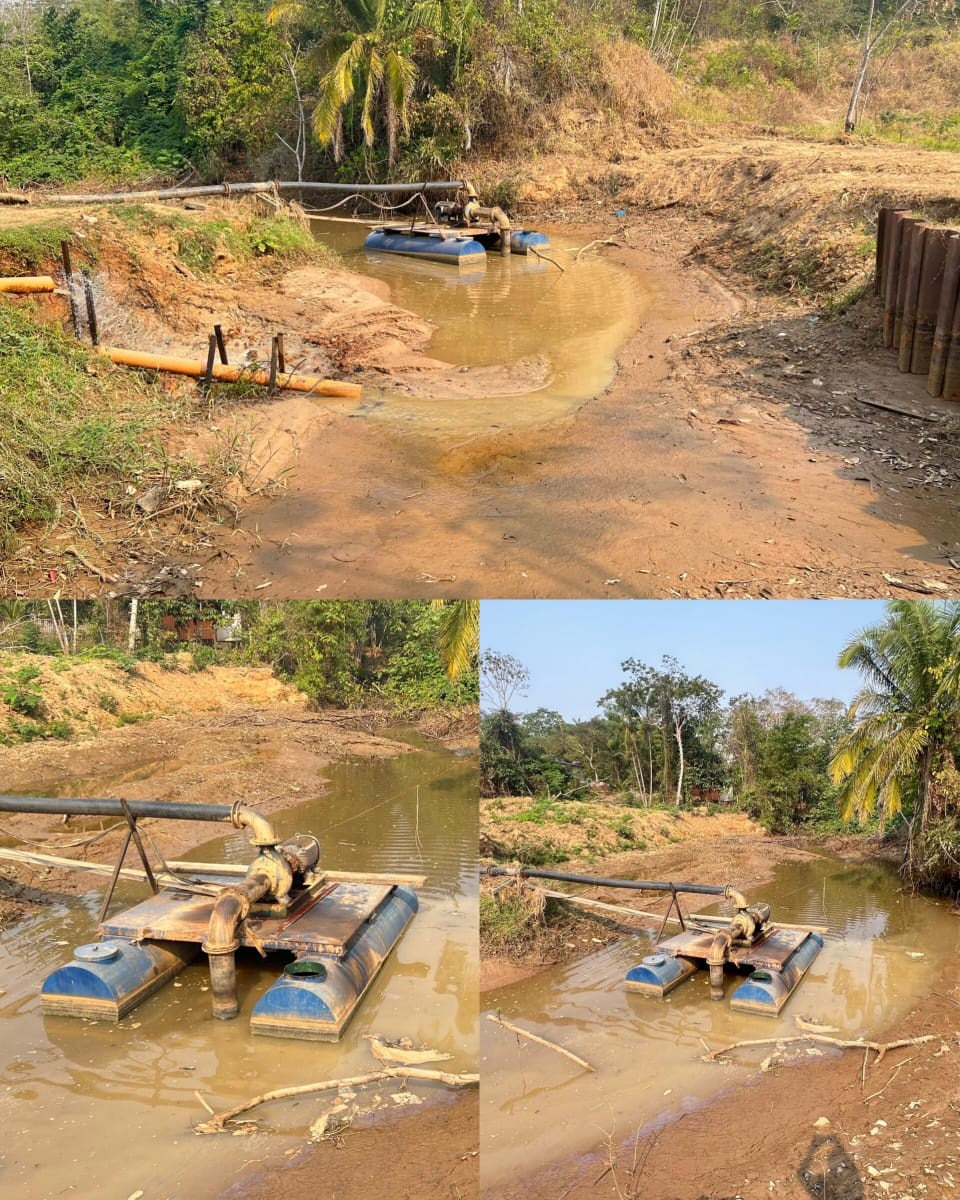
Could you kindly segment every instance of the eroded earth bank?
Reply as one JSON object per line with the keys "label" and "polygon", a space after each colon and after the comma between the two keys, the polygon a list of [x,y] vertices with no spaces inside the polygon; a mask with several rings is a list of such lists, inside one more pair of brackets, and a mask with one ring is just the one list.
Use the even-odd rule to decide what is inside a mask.
{"label": "eroded earth bank", "polygon": [[[927,398],[922,377],[902,376],[880,344],[878,303],[868,286],[878,205],[906,203],[936,220],[956,223],[960,206],[957,155],[878,147],[754,139],[581,160],[544,157],[527,164],[517,203],[524,221],[550,230],[556,264],[491,258],[479,283],[416,262],[367,260],[357,249],[363,228],[319,235],[338,244],[343,257],[320,261],[258,235],[245,256],[236,245],[239,202],[216,202],[200,213],[137,205],[135,209],[4,212],[5,223],[54,219],[97,246],[95,272],[110,339],[203,358],[211,325],[222,324],[233,360],[265,361],[272,333],[283,330],[290,364],[361,384],[361,399],[336,400],[217,387],[206,400],[170,377],[137,385],[167,399],[168,418],[156,427],[168,460],[131,479],[111,480],[108,470],[71,494],[57,523],[20,528],[4,563],[5,590],[155,591],[215,595],[360,595],[569,596],[812,596],[936,594],[956,584],[960,427],[956,406]],[[62,298],[12,301],[42,320],[70,321]],[[118,369],[99,363],[90,369],[119,381]],[[50,267],[42,255],[18,269]]]}

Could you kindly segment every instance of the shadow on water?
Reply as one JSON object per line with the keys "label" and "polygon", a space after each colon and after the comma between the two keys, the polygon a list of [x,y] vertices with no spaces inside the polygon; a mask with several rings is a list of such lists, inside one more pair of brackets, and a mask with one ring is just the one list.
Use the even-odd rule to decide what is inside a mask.
{"label": "shadow on water", "polygon": [[[277,977],[278,961],[264,963],[251,951],[238,960],[239,1019],[223,1023],[212,1020],[207,972],[203,956],[176,980],[115,1025],[40,1016],[37,990],[48,972],[69,959],[73,947],[93,937],[100,891],[54,903],[4,935],[0,947],[0,1108],[6,1131],[0,1155],[0,1183],[23,1200],[68,1194],[126,1196],[143,1187],[149,1195],[198,1200],[216,1197],[245,1161],[261,1160],[303,1140],[308,1126],[324,1109],[322,1097],[271,1105],[257,1113],[261,1131],[239,1143],[228,1137],[196,1138],[191,1125],[204,1114],[194,1092],[219,1109],[272,1088],[365,1072],[375,1066],[364,1035],[406,1036],[451,1054],[451,1070],[477,1069],[477,823],[475,762],[419,743],[417,751],[397,758],[351,761],[322,772],[330,784],[323,794],[271,818],[281,833],[314,832],[321,840],[323,864],[341,870],[394,870],[427,875],[419,911],[368,992],[342,1041],[335,1045],[251,1036],[247,1022],[255,1001]],[[196,848],[193,858],[249,861],[253,853],[243,837],[232,834]],[[117,895],[118,908],[142,898],[143,890],[128,884]]]}
{"label": "shadow on water", "polygon": [[[579,1054],[596,1067],[596,1074],[585,1073],[560,1057],[519,1041],[486,1021],[482,1025],[482,1169],[485,1187],[509,1176],[591,1148],[607,1133],[626,1138],[638,1128],[696,1108],[733,1082],[744,1082],[771,1051],[769,1046],[738,1054],[735,1064],[719,1065],[700,1062],[704,1050],[744,1039],[796,1034],[796,1015],[836,1028],[844,1039],[879,1033],[897,1021],[932,985],[941,965],[960,950],[960,931],[947,906],[907,893],[895,871],[873,866],[856,867],[827,857],[779,865],[772,881],[748,897],[771,902],[775,921],[830,926],[824,948],[779,1018],[731,1012],[729,1004],[735,977],[728,977],[724,1002],[711,1003],[706,971],[699,972],[662,1001],[626,992],[622,983],[627,970],[652,949],[653,933],[633,935],[569,964],[550,968],[532,978],[484,995],[484,1006]],[[810,1046],[800,1052],[805,1056],[832,1052]],[[816,1163],[829,1150],[816,1149]]]}

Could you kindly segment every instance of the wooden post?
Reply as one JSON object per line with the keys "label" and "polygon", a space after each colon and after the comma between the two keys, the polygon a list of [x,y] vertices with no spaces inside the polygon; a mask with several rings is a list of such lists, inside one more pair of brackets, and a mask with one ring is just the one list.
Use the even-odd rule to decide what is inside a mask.
{"label": "wooden post", "polygon": [[214,334],[218,350],[220,361],[223,365],[228,365],[227,353],[222,328],[219,324],[214,324]]}
{"label": "wooden post", "polygon": [[92,281],[89,272],[85,267],[82,271],[83,286],[85,298],[88,323],[92,346],[98,346],[100,342],[98,320],[97,316]]}
{"label": "wooden post", "polygon": [[217,339],[215,333],[209,336],[208,345],[208,352],[206,366],[204,374],[202,378],[202,388],[205,393],[209,391],[212,386],[214,364],[217,351]]}
{"label": "wooden post", "polygon": [[286,368],[284,342],[284,335],[282,331],[276,335],[276,339],[278,350],[278,368],[281,373],[286,373]]}
{"label": "wooden post", "polygon": [[279,352],[278,339],[275,335],[272,340],[270,365],[269,382],[268,387],[271,392],[275,390],[277,381]]}
{"label": "wooden post", "polygon": [[61,251],[71,315],[72,326],[75,338],[79,341],[82,336],[82,329],[80,315],[74,291],[74,281],[69,241],[65,240],[61,242]]}

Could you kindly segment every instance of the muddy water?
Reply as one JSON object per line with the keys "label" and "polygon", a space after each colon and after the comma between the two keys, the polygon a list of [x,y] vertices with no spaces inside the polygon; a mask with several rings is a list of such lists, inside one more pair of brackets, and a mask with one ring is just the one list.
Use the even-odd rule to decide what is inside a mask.
{"label": "muddy water", "polygon": [[[401,870],[428,875],[419,911],[374,983],[339,1045],[327,1045],[251,1036],[246,1023],[254,1003],[278,973],[254,954],[239,961],[240,1018],[229,1023],[212,1020],[206,968],[199,962],[116,1025],[40,1016],[37,991],[47,972],[69,959],[74,945],[92,939],[99,892],[50,904],[34,919],[5,933],[0,942],[0,1114],[5,1133],[0,1148],[0,1191],[26,1199],[68,1196],[125,1198],[143,1188],[145,1200],[213,1200],[226,1194],[229,1183],[246,1164],[262,1164],[303,1143],[308,1126],[326,1109],[323,1097],[277,1103],[260,1111],[260,1133],[244,1138],[195,1136],[191,1124],[205,1116],[193,1092],[197,1090],[218,1110],[271,1088],[362,1073],[376,1066],[363,1034],[403,1035],[450,1053],[452,1070],[475,1070],[477,1049],[476,766],[471,760],[424,747],[395,759],[346,763],[324,772],[331,785],[321,796],[271,818],[282,833],[313,832],[320,838],[326,865],[345,870]],[[252,853],[243,836],[232,834],[193,851],[195,858],[249,861]],[[134,901],[144,894],[131,885],[120,900]],[[388,1107],[397,1087],[379,1092]],[[426,1097],[431,1084],[414,1089]]]}
{"label": "muddy water", "polygon": [[615,1145],[645,1125],[677,1115],[706,1101],[732,1083],[747,1080],[771,1048],[739,1052],[734,1065],[700,1063],[705,1042],[711,1049],[740,1039],[795,1033],[794,1017],[801,1015],[839,1029],[842,1037],[881,1034],[933,985],[939,965],[960,950],[960,925],[944,906],[902,893],[896,873],[825,859],[779,866],[773,881],[749,897],[771,902],[774,917],[786,922],[829,925],[825,947],[778,1018],[732,1013],[728,1003],[735,977],[728,978],[724,1003],[710,1002],[706,972],[699,973],[662,1001],[625,992],[622,981],[628,969],[651,950],[651,936],[636,935],[563,967],[549,969],[534,978],[484,995],[484,1006],[568,1048],[596,1066],[592,1075],[552,1052],[529,1043],[520,1046],[512,1033],[482,1021],[481,1163],[485,1186],[596,1147],[610,1133]]}
{"label": "muddy water", "polygon": [[392,303],[434,324],[437,330],[426,349],[427,355],[463,368],[505,366],[536,359],[546,360],[546,384],[508,395],[485,395],[483,399],[399,397],[368,387],[357,413],[380,419],[409,422],[435,430],[504,428],[542,423],[566,415],[607,387],[615,376],[617,352],[637,325],[644,301],[635,277],[618,265],[589,254],[577,261],[569,235],[549,230],[552,245],[548,252],[565,270],[531,256],[487,254],[485,269],[473,270],[386,254],[366,254],[361,246],[368,227],[316,220],[311,222],[315,235],[342,255],[345,267],[389,284]]}

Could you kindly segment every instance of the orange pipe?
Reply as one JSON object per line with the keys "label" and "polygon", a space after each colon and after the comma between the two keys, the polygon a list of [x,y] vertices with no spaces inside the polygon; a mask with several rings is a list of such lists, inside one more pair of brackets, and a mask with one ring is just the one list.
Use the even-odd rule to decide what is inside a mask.
{"label": "orange pipe", "polygon": [[[188,375],[199,378],[206,374],[206,364],[194,360],[139,351],[102,347],[102,351],[116,364]],[[276,378],[277,388],[333,397],[356,398],[361,396],[361,388],[355,384],[323,379],[319,376],[278,372]],[[239,366],[214,363],[212,371],[212,379],[228,382],[246,381],[266,385],[270,383],[270,371],[262,369],[250,369]]]}
{"label": "orange pipe", "polygon": [[55,280],[49,276],[34,276],[32,277],[0,277],[0,292],[20,294],[51,292],[55,291]]}

